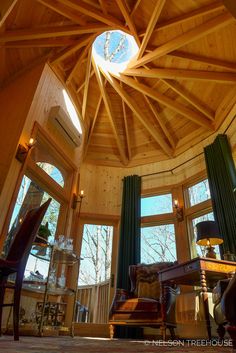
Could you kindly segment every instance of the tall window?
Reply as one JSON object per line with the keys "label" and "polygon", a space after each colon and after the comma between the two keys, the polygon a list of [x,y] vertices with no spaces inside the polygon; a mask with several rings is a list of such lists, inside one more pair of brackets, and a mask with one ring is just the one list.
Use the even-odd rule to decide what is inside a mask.
{"label": "tall window", "polygon": [[[39,228],[40,236],[42,233],[46,240],[50,242],[59,234],[63,232],[66,220],[66,211],[70,201],[70,195],[72,186],[72,182],[74,174],[74,169],[67,160],[63,157],[62,152],[58,150],[54,144],[52,144],[40,126],[36,123],[35,128],[35,137],[37,143],[31,152],[29,160],[25,168],[25,173],[22,177],[9,223],[7,236],[5,241],[3,250],[5,255],[7,254],[12,241],[23,219],[29,210],[38,207],[51,197],[52,200]],[[47,274],[48,266],[48,262],[44,258],[47,254],[42,254],[42,259],[38,260],[34,255],[37,253],[39,246],[33,245],[26,267],[25,278],[30,277],[31,273],[38,272],[45,278]]]}
{"label": "tall window", "polygon": [[210,199],[210,193],[208,179],[204,179],[206,180],[201,181],[196,184],[193,185],[188,188],[188,192],[189,200],[190,207],[198,204],[209,199]]}
{"label": "tall window", "polygon": [[80,270],[79,274],[78,285],[89,285],[98,284],[105,281],[110,280],[111,262],[112,243],[113,233],[113,227],[105,225],[85,224],[83,230],[82,246],[81,251],[81,256],[82,260],[80,266]]}
{"label": "tall window", "polygon": [[[206,248],[200,246],[196,244],[197,233],[196,232],[196,224],[203,221],[210,220],[214,220],[214,215],[212,209],[210,197],[210,193],[208,179],[203,180],[198,182],[186,188],[186,211],[188,215],[188,224],[190,245],[191,257],[193,258],[197,256],[205,256]],[[219,246],[215,246],[215,251],[217,255],[217,258],[220,258],[220,253]]]}
{"label": "tall window", "polygon": [[158,195],[147,197],[143,197],[141,200],[141,214],[142,218],[141,241],[141,262],[144,263],[167,262],[171,262],[177,260],[176,251],[175,230],[173,212],[173,206],[172,193]]}

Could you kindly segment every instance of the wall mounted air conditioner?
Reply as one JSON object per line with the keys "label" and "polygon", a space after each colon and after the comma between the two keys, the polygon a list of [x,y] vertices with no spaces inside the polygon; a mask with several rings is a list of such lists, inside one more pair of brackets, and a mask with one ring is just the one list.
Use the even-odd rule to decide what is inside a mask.
{"label": "wall mounted air conditioner", "polygon": [[62,106],[55,106],[50,109],[49,117],[49,121],[53,124],[52,125],[57,128],[58,131],[62,134],[69,144],[75,148],[80,146],[82,138],[82,136],[81,135],[72,122],[68,114],[60,107]]}

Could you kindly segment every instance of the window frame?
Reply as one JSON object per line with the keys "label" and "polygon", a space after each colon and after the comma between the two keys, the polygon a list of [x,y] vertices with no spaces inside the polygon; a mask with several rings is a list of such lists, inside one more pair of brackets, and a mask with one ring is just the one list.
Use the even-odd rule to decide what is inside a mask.
{"label": "window frame", "polygon": [[197,257],[196,247],[192,245],[194,244],[194,234],[193,230],[192,221],[195,218],[206,215],[207,214],[213,212],[211,198],[192,206],[190,206],[190,201],[189,197],[188,188],[197,184],[204,180],[208,179],[206,172],[204,172],[192,179],[191,181],[184,184],[184,191],[183,189],[185,208],[185,214],[187,230],[188,238],[188,242],[190,258],[192,259],[196,257]]}
{"label": "window frame", "polygon": [[[60,203],[60,210],[58,218],[57,229],[56,234],[65,232],[69,221],[68,215],[72,192],[76,178],[76,167],[67,157],[57,144],[38,122],[35,122],[33,127],[31,136],[36,140],[40,140],[40,143],[47,149],[49,157],[48,162],[53,164],[56,160],[55,166],[61,171],[60,165],[68,171],[69,176],[64,188],[63,188],[55,181],[41,168],[36,164],[37,160],[33,159],[32,156],[33,149],[30,149],[24,162],[22,165],[14,190],[10,205],[4,223],[0,245],[1,250],[2,249],[6,238],[8,234],[8,230],[11,218],[20,187],[24,176],[25,175],[34,181],[57,201]],[[34,149],[39,148],[36,143]]]}
{"label": "window frame", "polygon": [[[151,197],[156,196],[170,194],[172,195],[172,212],[169,213],[159,214],[148,216],[142,216],[141,219],[141,228],[148,227],[158,226],[162,225],[173,224],[174,226],[175,237],[176,251],[176,260],[178,260],[178,253],[177,232],[177,223],[176,216],[174,212],[174,207],[173,205],[175,196],[174,191],[172,188],[159,188],[161,189],[145,190],[141,194],[141,198]],[[141,248],[140,251],[141,252]],[[141,253],[140,254],[141,257]]]}

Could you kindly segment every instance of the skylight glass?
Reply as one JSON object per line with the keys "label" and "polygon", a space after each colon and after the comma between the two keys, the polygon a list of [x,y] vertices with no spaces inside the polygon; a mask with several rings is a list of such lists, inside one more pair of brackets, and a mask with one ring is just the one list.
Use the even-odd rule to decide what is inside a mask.
{"label": "skylight glass", "polygon": [[75,127],[78,131],[78,132],[82,134],[82,130],[80,122],[80,120],[73,104],[65,89],[62,90],[64,99],[66,106],[67,111],[72,122]]}
{"label": "skylight glass", "polygon": [[109,71],[122,72],[127,66],[129,62],[136,54],[138,50],[138,47],[136,42],[132,36],[122,31],[116,30],[112,31],[107,31],[98,36],[94,42],[92,50],[93,56],[97,64],[105,70]]}

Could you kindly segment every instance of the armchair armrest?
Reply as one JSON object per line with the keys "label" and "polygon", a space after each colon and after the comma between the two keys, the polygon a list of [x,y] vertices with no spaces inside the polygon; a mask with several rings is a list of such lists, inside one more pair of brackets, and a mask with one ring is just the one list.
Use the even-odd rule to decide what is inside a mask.
{"label": "armchair armrest", "polygon": [[230,279],[222,279],[224,280],[219,280],[216,285],[213,289],[212,293],[213,297],[213,302],[214,304],[218,304],[220,301],[222,297],[224,292],[226,289],[229,283]]}
{"label": "armchair armrest", "polygon": [[116,309],[117,301],[124,301],[132,297],[132,293],[124,289],[118,288],[117,288],[111,305],[109,313],[109,317],[111,317],[111,316]]}
{"label": "armchair armrest", "polygon": [[162,311],[162,317],[164,321],[175,323],[175,311],[176,297],[180,292],[180,291],[179,287],[174,288],[174,287],[168,285],[164,285],[166,286],[163,286],[161,295],[160,299]]}

